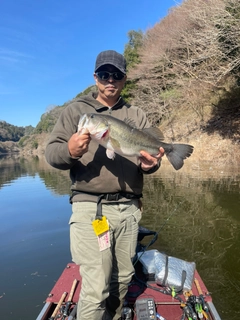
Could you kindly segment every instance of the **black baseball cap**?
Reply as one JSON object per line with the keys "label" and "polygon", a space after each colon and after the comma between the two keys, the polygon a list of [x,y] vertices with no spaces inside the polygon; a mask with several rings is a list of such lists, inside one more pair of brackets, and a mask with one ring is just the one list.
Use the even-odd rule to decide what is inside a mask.
{"label": "black baseball cap", "polygon": [[107,50],[99,53],[96,59],[95,70],[96,73],[98,69],[104,65],[108,64],[112,65],[118,69],[123,73],[126,74],[126,61],[123,55],[113,50]]}

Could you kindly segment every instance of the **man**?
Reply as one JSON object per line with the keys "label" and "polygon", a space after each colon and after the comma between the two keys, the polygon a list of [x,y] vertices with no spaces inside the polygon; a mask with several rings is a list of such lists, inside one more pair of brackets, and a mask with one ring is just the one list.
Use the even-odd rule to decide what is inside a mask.
{"label": "man", "polygon": [[[71,191],[72,215],[70,219],[70,231],[71,253],[74,262],[80,265],[80,272],[82,279],[82,284],[77,313],[77,319],[84,320],[117,319],[121,318],[121,309],[128,286],[134,272],[132,262],[137,244],[138,224],[141,218],[141,209],[139,203],[143,186],[143,174],[152,173],[160,167],[160,160],[164,153],[164,149],[160,148],[158,156],[154,158],[143,150],[140,159],[134,158],[127,158],[116,155],[114,161],[106,157],[106,149],[99,145],[91,139],[89,132],[77,132],[79,118],[86,113],[98,113],[111,115],[121,120],[131,119],[139,129],[150,126],[144,113],[141,109],[126,104],[120,95],[126,81],[126,61],[122,55],[112,50],[102,51],[96,58],[94,77],[98,91],[81,97],[64,109],[54,128],[46,149],[46,159],[53,167],[64,170],[70,169],[70,175],[72,182]],[[96,219],[96,211],[101,205],[101,215],[107,219]],[[94,223],[99,224],[105,230],[102,234],[94,227]]]}

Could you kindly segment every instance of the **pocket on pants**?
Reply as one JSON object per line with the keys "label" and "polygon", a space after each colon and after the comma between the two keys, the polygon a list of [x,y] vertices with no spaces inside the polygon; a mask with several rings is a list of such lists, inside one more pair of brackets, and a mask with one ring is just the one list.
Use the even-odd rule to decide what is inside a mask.
{"label": "pocket on pants", "polygon": [[70,219],[70,245],[72,257],[73,261],[77,264],[82,265],[102,265],[102,253],[99,249],[98,240],[92,226],[92,222],[95,217],[95,211],[96,205],[92,203],[88,206],[87,204],[83,203],[78,203],[80,204],[73,207],[73,213]]}
{"label": "pocket on pants", "polygon": [[131,236],[132,234],[132,239],[131,244],[132,242],[131,249],[131,258],[133,259],[136,253],[137,242],[139,226],[139,223],[141,219],[142,215],[142,213],[140,209],[137,209],[132,215],[132,229]]}
{"label": "pocket on pants", "polygon": [[133,214],[133,216],[136,222],[139,223],[142,217],[142,211],[143,210],[140,209],[136,210]]}

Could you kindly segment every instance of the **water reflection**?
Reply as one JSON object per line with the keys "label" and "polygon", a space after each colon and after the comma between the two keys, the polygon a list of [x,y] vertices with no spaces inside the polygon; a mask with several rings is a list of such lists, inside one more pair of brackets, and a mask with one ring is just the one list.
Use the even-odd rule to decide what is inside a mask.
{"label": "water reflection", "polygon": [[240,290],[240,265],[239,248],[240,244],[239,231],[240,222],[239,209],[240,205],[239,188],[239,181],[235,181],[232,177],[224,178],[220,181],[206,180],[207,181],[189,179],[188,183],[179,185],[174,178],[169,179],[156,177],[150,177],[145,190],[145,213],[143,219],[144,224],[154,228],[158,230],[166,218],[175,210],[177,211],[161,232],[157,245],[160,251],[166,251],[168,254],[177,256],[187,260],[196,262],[198,270],[205,281],[209,290],[213,293],[214,301],[223,319],[234,319],[239,319],[239,301],[236,297]]}
{"label": "water reflection", "polygon": [[5,185],[23,176],[29,176],[33,177],[37,175],[41,178],[47,189],[51,189],[56,195],[64,195],[69,194],[70,190],[70,182],[69,175],[68,171],[62,171],[52,168],[48,165],[43,157],[34,157],[24,158],[17,156],[12,156],[8,158],[0,156],[0,188]]}
{"label": "water reflection", "polygon": [[[47,295],[66,263],[70,261],[69,246],[68,223],[71,209],[68,201],[70,185],[68,172],[52,169],[42,158],[18,158],[12,159],[0,158],[0,194],[1,216],[0,234],[4,242],[0,242],[1,268],[1,288],[0,296],[1,319],[13,320],[34,319],[42,306],[42,301]],[[213,294],[214,302],[223,320],[234,319],[239,319],[240,263],[239,251],[240,239],[239,229],[240,223],[239,211],[240,203],[239,191],[240,187],[240,176],[236,174],[222,174],[210,175],[210,171],[202,171],[197,175],[183,170],[176,172],[164,166],[156,175],[146,176],[143,201],[144,209],[142,225],[149,228],[160,232],[158,240],[154,245],[157,249],[171,255],[191,261],[195,261],[199,272],[206,283],[208,288]],[[29,307],[25,308],[26,302]]]}

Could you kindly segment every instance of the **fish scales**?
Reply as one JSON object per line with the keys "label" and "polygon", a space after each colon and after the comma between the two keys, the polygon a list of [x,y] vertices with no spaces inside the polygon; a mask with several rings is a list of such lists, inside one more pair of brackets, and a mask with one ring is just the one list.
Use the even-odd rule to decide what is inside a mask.
{"label": "fish scales", "polygon": [[140,156],[140,151],[145,149],[148,153],[157,155],[156,154],[159,152],[158,143],[155,138],[151,136],[146,134],[141,131],[134,128],[122,121],[116,121],[116,125],[114,120],[119,120],[111,117],[107,116],[108,123],[110,124],[110,139],[117,141],[121,149],[123,154],[129,156]]}
{"label": "fish scales", "polygon": [[159,148],[163,147],[166,155],[173,167],[178,170],[184,165],[184,159],[188,158],[193,153],[193,146],[186,144],[177,144],[167,143],[162,141],[163,137],[161,131],[156,128],[149,128],[141,130],[136,128],[125,122],[108,115],[104,115],[91,113],[92,114],[85,114],[80,118],[78,128],[79,134],[84,129],[88,130],[91,136],[91,138],[106,148],[106,154],[110,159],[114,159],[116,153],[122,156],[141,156],[140,151],[147,151],[150,155],[155,156],[159,153]]}

